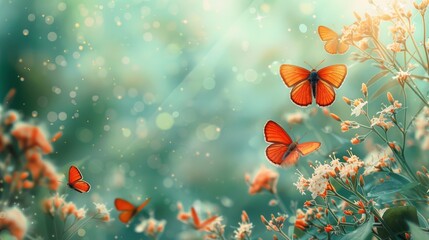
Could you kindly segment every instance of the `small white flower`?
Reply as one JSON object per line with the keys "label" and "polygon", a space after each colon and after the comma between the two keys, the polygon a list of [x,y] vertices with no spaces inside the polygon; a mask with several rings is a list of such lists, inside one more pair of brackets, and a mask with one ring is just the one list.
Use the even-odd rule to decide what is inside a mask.
{"label": "small white flower", "polygon": [[393,78],[393,79],[398,80],[401,84],[407,80],[411,75],[411,74],[409,71],[411,70],[407,69],[407,71],[402,71],[404,70],[400,69]]}
{"label": "small white flower", "polygon": [[239,225],[239,227],[235,230],[234,231],[234,239],[238,240],[242,240],[246,239],[250,236],[252,232],[253,224],[251,223],[244,223],[240,222]]}
{"label": "small white flower", "polygon": [[305,178],[304,177],[301,173],[298,174],[300,174],[297,182],[293,184],[298,190],[302,195],[305,195],[305,190],[307,189],[309,185],[309,181]]}
{"label": "small white flower", "polygon": [[105,204],[101,203],[95,203],[94,201],[94,205],[96,206],[97,213],[102,214],[110,214],[108,213],[112,210],[111,209],[109,210],[107,209]]}
{"label": "small white flower", "polygon": [[357,106],[352,109],[351,116],[354,116],[352,115],[358,116],[363,112],[362,108],[367,104],[367,101],[366,101],[359,103]]}

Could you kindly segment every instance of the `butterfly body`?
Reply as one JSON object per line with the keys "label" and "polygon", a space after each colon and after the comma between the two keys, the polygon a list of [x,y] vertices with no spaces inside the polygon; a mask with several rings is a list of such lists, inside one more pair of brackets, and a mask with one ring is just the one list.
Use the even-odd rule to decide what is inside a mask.
{"label": "butterfly body", "polygon": [[319,70],[313,69],[311,71],[298,66],[287,64],[280,65],[280,75],[287,86],[292,88],[290,95],[293,102],[298,105],[304,107],[309,105],[312,103],[314,98],[319,106],[329,106],[335,101],[335,93],[334,88],[339,88],[346,77],[347,71],[347,67],[343,64],[339,64],[328,66]]}
{"label": "butterfly body", "polygon": [[284,154],[283,155],[282,160],[285,160],[293,151],[297,150],[296,147],[298,143],[296,142],[292,142],[288,147]]}
{"label": "butterfly body", "polygon": [[269,160],[274,164],[279,165],[285,167],[295,165],[299,159],[300,155],[306,155],[316,150],[321,146],[320,142],[310,142],[298,143],[298,141],[293,141],[284,129],[274,121],[271,120],[266,123],[264,130],[264,133],[266,142],[270,143],[266,150],[266,155]]}
{"label": "butterfly body", "polygon": [[315,99],[316,97],[316,85],[319,79],[317,72],[314,68],[313,70],[311,70],[308,80],[310,81],[310,83],[312,90],[312,94]]}
{"label": "butterfly body", "polygon": [[77,167],[72,165],[69,169],[69,176],[67,185],[72,189],[78,192],[83,193],[89,192],[89,191],[91,187],[89,183],[84,180],[83,181],[83,177],[81,173]]}

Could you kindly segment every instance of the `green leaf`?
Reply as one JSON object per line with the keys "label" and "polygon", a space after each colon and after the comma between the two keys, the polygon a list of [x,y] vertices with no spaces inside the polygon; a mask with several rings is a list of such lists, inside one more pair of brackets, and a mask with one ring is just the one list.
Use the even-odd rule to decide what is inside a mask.
{"label": "green leaf", "polygon": [[368,221],[353,231],[343,236],[342,236],[341,240],[356,239],[367,240],[371,240],[373,236],[372,232],[373,222],[374,224],[374,219],[371,214],[370,217]]}
{"label": "green leaf", "polygon": [[408,222],[408,224],[411,234],[412,239],[429,239],[429,233],[422,230],[419,226],[414,223],[410,222]]}
{"label": "green leaf", "polygon": [[[398,207],[390,208],[386,210],[382,217],[384,221],[389,227],[396,235],[405,233],[409,231],[408,222],[418,224],[418,220],[417,211],[414,206],[400,206]],[[379,226],[378,231],[379,235],[383,238],[387,238],[389,236],[387,231],[383,228]]]}
{"label": "green leaf", "polygon": [[376,98],[381,95],[381,94],[386,92],[387,90],[395,86],[399,85],[399,84],[396,80],[392,80],[390,81],[389,81],[382,86],[371,96],[371,100],[375,99]]}
{"label": "green leaf", "polygon": [[388,74],[389,72],[388,70],[384,70],[380,72],[373,76],[367,83],[368,87],[372,85],[378,80],[382,78]]}
{"label": "green leaf", "polygon": [[300,229],[296,227],[294,227],[294,229],[293,234],[296,235],[297,239],[301,239],[302,237],[306,235],[306,233]]}
{"label": "green leaf", "polygon": [[[368,197],[380,197],[384,196],[409,189],[411,189],[419,185],[417,184],[419,183],[411,182],[405,177],[401,175],[389,172],[387,173],[382,172],[378,173],[370,174],[369,180],[365,179],[366,184],[365,189]],[[382,183],[379,179],[383,179]]]}

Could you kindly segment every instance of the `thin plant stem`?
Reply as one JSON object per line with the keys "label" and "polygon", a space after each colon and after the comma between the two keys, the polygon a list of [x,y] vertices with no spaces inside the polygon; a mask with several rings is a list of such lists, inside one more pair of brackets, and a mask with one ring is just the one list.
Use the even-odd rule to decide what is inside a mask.
{"label": "thin plant stem", "polygon": [[428,49],[426,49],[426,43],[425,45],[426,37],[426,26],[425,17],[424,13],[421,13],[423,25],[423,48],[425,53],[426,59],[426,66],[423,66],[426,70],[427,73],[429,73],[429,62]]}
{"label": "thin plant stem", "polygon": [[396,8],[394,8],[396,13],[397,15],[398,13],[399,18],[404,25],[406,26],[405,28],[412,41],[413,44],[417,52],[420,59],[420,63],[423,63],[423,59],[421,54],[418,48],[417,44],[413,35],[410,31],[410,24],[411,26],[409,19],[408,20],[408,24],[405,22],[401,15]]}
{"label": "thin plant stem", "polygon": [[270,224],[265,225],[270,228],[274,231],[279,233],[282,237],[288,240],[292,240],[280,229],[277,229],[279,230],[273,228]]}
{"label": "thin plant stem", "polygon": [[283,229],[279,229],[279,232],[281,236],[288,240],[292,240],[281,230]]}
{"label": "thin plant stem", "polygon": [[[402,91],[404,99],[404,120],[403,125],[405,126],[407,122],[407,110],[408,106],[407,99],[407,95],[404,88],[402,88]],[[402,152],[403,158],[405,159],[406,136],[407,136],[406,130],[398,126],[401,131],[403,135]]]}
{"label": "thin plant stem", "polygon": [[415,120],[416,118],[421,112],[425,107],[425,105],[423,105],[413,117],[413,118],[408,124],[405,130],[408,131],[408,130],[411,125]]}
{"label": "thin plant stem", "polygon": [[71,226],[68,231],[70,231],[69,235],[65,238],[64,239],[66,240],[71,239],[72,236],[76,233],[79,228],[83,226],[90,221],[95,218],[96,215],[97,217],[97,214],[94,214],[94,215],[85,220],[83,220],[79,225],[79,222],[74,222],[76,223],[72,225],[78,225],[74,227],[73,232]]}
{"label": "thin plant stem", "polygon": [[277,201],[277,203],[279,207],[281,210],[282,211],[286,214],[292,214],[292,213],[290,210],[289,212],[287,208],[284,204],[277,192],[277,191],[273,193],[274,196]]}

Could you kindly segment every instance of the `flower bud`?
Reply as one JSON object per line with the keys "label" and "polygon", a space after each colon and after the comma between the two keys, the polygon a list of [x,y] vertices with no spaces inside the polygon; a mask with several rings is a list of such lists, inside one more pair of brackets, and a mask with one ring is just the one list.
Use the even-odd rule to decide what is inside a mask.
{"label": "flower bud", "polygon": [[360,175],[359,179],[359,183],[362,188],[365,184],[364,179],[362,175]]}
{"label": "flower bud", "polygon": [[339,116],[333,113],[330,113],[330,116],[335,120],[341,122],[342,121]]}
{"label": "flower bud", "polygon": [[247,215],[246,211],[243,210],[242,213],[241,218],[242,222],[250,222],[249,219],[248,215]]}
{"label": "flower bud", "polygon": [[388,101],[392,104],[394,103],[394,99],[391,93],[389,92],[387,92],[387,97]]}
{"label": "flower bud", "polygon": [[364,96],[367,97],[368,93],[367,85],[364,83],[362,83],[362,87],[361,90]]}
{"label": "flower bud", "polygon": [[263,215],[260,216],[260,217],[263,224],[267,226],[270,224],[268,222]]}
{"label": "flower bud", "polygon": [[328,224],[324,227],[325,232],[329,233],[330,232],[334,230],[332,225]]}
{"label": "flower bud", "polygon": [[359,138],[357,137],[355,137],[351,139],[351,143],[354,145],[359,144],[361,142]]}
{"label": "flower bud", "polygon": [[351,104],[351,100],[349,98],[345,97],[343,97],[344,102],[349,105]]}

